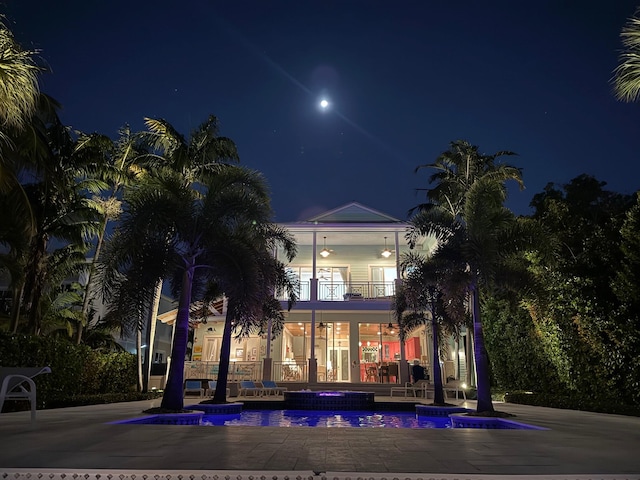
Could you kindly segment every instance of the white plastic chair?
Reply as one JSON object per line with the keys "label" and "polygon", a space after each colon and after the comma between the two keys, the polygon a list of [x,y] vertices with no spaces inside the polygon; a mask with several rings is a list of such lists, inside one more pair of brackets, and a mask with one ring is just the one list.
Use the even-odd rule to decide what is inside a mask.
{"label": "white plastic chair", "polygon": [[51,373],[50,367],[27,367],[23,368],[17,367],[4,367],[0,369],[0,413],[4,404],[5,400],[29,400],[31,409],[31,422],[35,421],[36,415],[36,386],[33,378],[40,374]]}

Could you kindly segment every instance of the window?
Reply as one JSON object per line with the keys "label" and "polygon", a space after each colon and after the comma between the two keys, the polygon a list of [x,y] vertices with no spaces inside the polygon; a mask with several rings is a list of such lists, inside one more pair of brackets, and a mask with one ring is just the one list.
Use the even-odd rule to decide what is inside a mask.
{"label": "window", "polygon": [[372,294],[373,297],[386,297],[394,295],[395,291],[395,281],[397,278],[397,271],[395,267],[371,266]]}

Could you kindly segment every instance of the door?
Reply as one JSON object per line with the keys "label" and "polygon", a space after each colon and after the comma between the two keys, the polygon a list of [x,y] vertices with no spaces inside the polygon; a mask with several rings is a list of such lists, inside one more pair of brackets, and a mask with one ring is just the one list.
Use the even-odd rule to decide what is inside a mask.
{"label": "door", "polygon": [[350,371],[349,350],[347,346],[337,346],[329,349],[330,368],[328,374],[328,381],[339,382],[348,382]]}

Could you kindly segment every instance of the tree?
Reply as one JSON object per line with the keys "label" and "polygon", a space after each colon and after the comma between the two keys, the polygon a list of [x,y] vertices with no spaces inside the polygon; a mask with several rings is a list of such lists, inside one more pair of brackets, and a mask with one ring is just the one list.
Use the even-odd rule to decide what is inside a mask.
{"label": "tree", "polygon": [[404,276],[402,284],[397,293],[393,303],[396,319],[401,329],[403,338],[421,325],[429,325],[432,336],[432,359],[434,382],[434,404],[444,406],[445,402],[440,363],[440,353],[441,337],[445,334],[458,335],[460,326],[466,323],[465,298],[464,283],[460,292],[460,283],[456,284],[451,282],[452,278],[444,269],[439,270],[435,260],[411,252],[404,257],[401,266]]}
{"label": "tree", "polygon": [[614,71],[613,83],[615,96],[620,100],[627,102],[637,101],[640,97],[640,8],[633,17],[629,18],[622,30],[621,35],[623,50],[619,58],[619,64]]}
{"label": "tree", "polygon": [[23,129],[27,121],[35,111],[39,92],[38,75],[42,70],[33,59],[37,51],[24,50],[15,39],[12,33],[1,20],[0,23],[0,141],[7,139],[3,137],[7,129]]}
{"label": "tree", "polygon": [[98,175],[109,185],[107,197],[95,196],[93,198],[99,211],[100,217],[100,224],[91,262],[88,268],[87,277],[84,288],[82,308],[76,332],[76,342],[81,343],[84,328],[88,323],[88,317],[92,304],[94,293],[94,278],[96,269],[109,223],[119,216],[121,209],[121,198],[122,189],[144,175],[144,171],[137,162],[143,153],[139,144],[137,135],[132,134],[128,126],[124,126],[119,132],[119,140],[114,143],[108,137],[101,135],[83,135],[78,141],[79,149],[92,149],[96,156],[103,156],[103,162]]}
{"label": "tree", "polygon": [[499,152],[493,155],[480,155],[478,148],[465,141],[454,141],[449,150],[440,155],[435,163],[417,168],[432,168],[437,171],[428,180],[436,185],[426,191],[427,201],[414,209],[417,213],[411,218],[408,236],[412,247],[420,235],[434,235],[439,242],[433,255],[438,261],[446,261],[458,279],[466,284],[470,297],[473,325],[474,352],[476,368],[478,396],[477,412],[493,412],[494,408],[491,400],[489,366],[480,317],[480,289],[494,284],[504,263],[505,256],[516,251],[524,237],[519,224],[510,211],[503,206],[507,193],[505,184],[508,179],[514,180],[522,187],[521,170],[495,161],[501,155],[513,155],[513,152]]}
{"label": "tree", "polygon": [[638,388],[628,381],[630,370],[636,368],[638,316],[633,310],[633,276],[625,276],[625,272],[634,272],[634,239],[637,234],[633,226],[634,200],[632,196],[619,194],[605,190],[605,184],[588,175],[581,175],[562,185],[548,184],[543,191],[533,197],[534,218],[544,226],[549,235],[558,245],[555,256],[547,259],[533,256],[530,269],[540,286],[535,295],[524,299],[541,338],[546,352],[566,390],[594,400],[610,401],[614,398],[633,398]]}
{"label": "tree", "polygon": [[[260,222],[261,228],[255,228],[255,218],[247,225],[230,235],[235,240],[227,243],[228,253],[224,258],[234,261],[216,264],[226,273],[220,277],[225,282],[220,285],[229,301],[225,326],[222,340],[218,380],[213,402],[220,403],[225,401],[230,357],[231,339],[234,332],[238,338],[254,333],[264,332],[270,330],[273,338],[280,333],[284,324],[284,316],[279,303],[275,296],[287,292],[289,310],[297,300],[298,282],[297,278],[288,272],[285,264],[275,258],[272,253],[279,244],[290,262],[295,256],[296,248],[293,238],[286,230],[269,222],[271,218],[265,218]],[[266,328],[270,322],[272,328]]]}
{"label": "tree", "polygon": [[[145,118],[147,131],[131,134],[127,128],[122,130],[113,161],[119,175],[114,184],[114,192],[122,186],[125,196],[130,188],[137,189],[140,182],[153,181],[157,172],[162,177],[173,171],[186,190],[192,189],[196,196],[205,191],[201,184],[222,170],[225,165],[238,163],[237,147],[229,138],[220,136],[217,117],[211,115],[186,138],[164,119]],[[154,332],[158,305],[165,277],[156,271],[151,275],[155,282],[153,288],[147,285],[150,270],[138,271],[132,266],[133,270],[127,270],[127,277],[102,288],[101,295],[115,295],[111,300],[106,296],[105,301],[111,301],[111,312],[106,320],[107,324],[114,326],[125,335],[135,331],[139,338],[146,326],[145,343],[149,346],[142,366],[142,349],[137,350],[140,375],[139,382],[143,391],[148,389],[151,364],[152,337]],[[124,267],[110,260],[99,264],[100,275],[117,278]],[[134,286],[144,284],[145,292],[152,296],[143,295],[133,299],[125,284]],[[135,176],[137,184],[127,185],[127,174]],[[104,270],[112,266],[118,270],[108,274]],[[165,273],[166,265],[159,264],[160,272]],[[129,315],[126,305],[135,306]],[[162,252],[162,246],[153,244]]]}
{"label": "tree", "polygon": [[41,325],[41,299],[48,298],[47,291],[58,286],[51,282],[56,276],[53,269],[54,248],[65,248],[72,245],[76,248],[87,250],[90,238],[94,232],[97,211],[94,203],[86,196],[100,191],[104,184],[92,176],[99,167],[101,158],[95,156],[89,142],[80,146],[69,128],[62,125],[55,111],[56,104],[41,94],[42,102],[36,114],[32,116],[28,125],[16,138],[15,147],[9,153],[11,162],[26,178],[25,184],[14,187],[2,200],[11,205],[21,205],[28,221],[16,216],[11,217],[17,222],[8,226],[0,240],[9,247],[9,254],[3,258],[11,263],[11,272],[20,272],[12,277],[11,286],[14,292],[12,310],[12,331],[17,330],[21,311],[24,306],[31,333],[39,333]]}
{"label": "tree", "polygon": [[[117,229],[105,250],[104,259],[105,298],[112,298],[109,306],[123,317],[129,311],[138,322],[150,306],[157,280],[170,278],[174,295],[179,298],[169,372],[161,407],[170,410],[181,410],[183,406],[183,388],[184,366],[188,337],[190,308],[192,301],[201,299],[207,284],[216,283],[226,285],[225,279],[229,271],[219,266],[247,261],[244,257],[235,256],[229,246],[238,241],[236,225],[253,225],[253,229],[260,229],[270,210],[267,187],[262,176],[256,172],[236,166],[224,165],[196,190],[186,183],[183,176],[172,169],[162,168],[126,193],[124,212]],[[249,291],[248,295],[236,297],[234,311],[252,312],[255,306]]]}
{"label": "tree", "polygon": [[[137,165],[150,171],[160,168],[167,168],[181,175],[186,186],[198,190],[198,185],[214,176],[225,165],[238,163],[239,159],[236,145],[232,140],[219,134],[219,121],[214,115],[210,116],[192,132],[188,139],[178,132],[170,123],[163,119],[144,118],[148,130],[134,136],[140,140],[139,147],[147,152],[137,157]],[[152,339],[155,329],[155,325],[163,280],[159,279],[155,287],[154,296],[146,316],[146,336],[145,341],[149,349],[145,357],[144,374],[142,379],[143,391],[147,390],[150,376]],[[142,352],[138,350],[139,360]],[[141,320],[140,329],[144,326]]]}
{"label": "tree", "polygon": [[[12,215],[8,223],[13,231],[7,236],[5,231],[0,233],[0,242],[10,244],[10,248],[14,247],[13,252],[1,259],[0,267],[6,266],[10,273],[13,285],[21,285],[22,279],[19,270],[14,267],[19,264],[25,248],[25,237],[32,234],[34,229],[34,219],[28,201],[17,177],[17,173],[21,167],[20,162],[16,162],[13,154],[16,147],[16,140],[24,137],[28,122],[34,115],[43,98],[39,92],[38,75],[42,70],[35,62],[34,57],[38,52],[24,50],[16,41],[11,31],[0,20],[0,201],[10,208],[3,210],[4,215]],[[19,288],[13,294],[13,306],[20,299]]]}

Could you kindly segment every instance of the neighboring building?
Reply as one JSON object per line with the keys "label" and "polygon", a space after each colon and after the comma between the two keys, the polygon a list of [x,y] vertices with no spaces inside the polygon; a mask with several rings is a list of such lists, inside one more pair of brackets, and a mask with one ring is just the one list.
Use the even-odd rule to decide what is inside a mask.
{"label": "neighboring building", "polygon": [[[410,381],[409,364],[418,359],[432,375],[429,333],[425,326],[416,331],[401,346],[391,310],[391,302],[400,278],[399,263],[401,254],[409,251],[405,236],[407,223],[357,203],[351,203],[301,222],[282,224],[294,235],[298,248],[298,255],[288,266],[300,281],[299,300],[291,311],[287,312],[284,332],[272,341],[267,332],[234,342],[231,351],[231,381],[243,378],[312,383],[335,382],[349,383],[400,382]],[[216,378],[226,310],[223,301],[209,309],[210,315],[203,321],[194,325],[191,359],[186,365],[185,378]],[[444,378],[468,380],[467,358],[472,358],[470,341],[464,332],[458,342],[451,338],[446,346],[447,354],[442,360]],[[424,238],[415,249],[427,254],[435,245],[435,238]],[[160,316],[160,321],[172,323],[176,316],[174,311]],[[285,312],[286,301],[281,299]]]}

